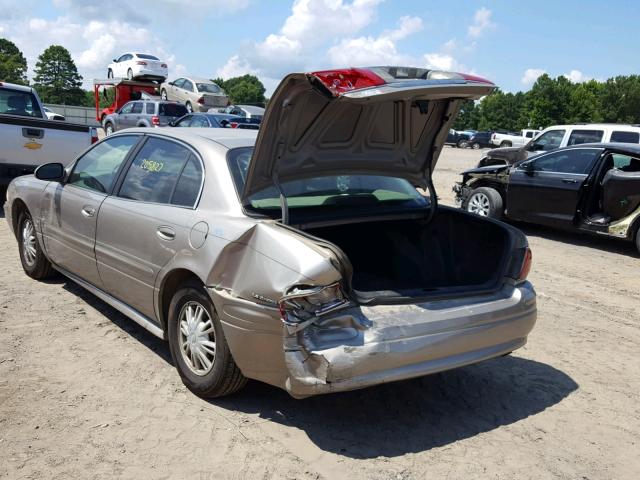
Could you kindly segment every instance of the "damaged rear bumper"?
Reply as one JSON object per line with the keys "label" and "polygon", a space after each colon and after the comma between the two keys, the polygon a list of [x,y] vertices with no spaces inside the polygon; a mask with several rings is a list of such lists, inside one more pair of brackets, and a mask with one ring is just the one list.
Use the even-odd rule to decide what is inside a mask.
{"label": "damaged rear bumper", "polygon": [[289,344],[285,343],[285,362],[289,371],[285,387],[292,396],[299,397],[357,389],[378,384],[418,377],[475,363],[505,354],[523,346],[536,321],[535,292],[531,284],[525,283],[516,288],[508,287],[480,301],[476,298],[439,301],[415,305],[380,306],[356,308],[344,312],[342,321],[349,325],[346,332],[339,329],[340,319],[335,317],[326,325],[313,326],[298,334],[297,338],[289,338]]}

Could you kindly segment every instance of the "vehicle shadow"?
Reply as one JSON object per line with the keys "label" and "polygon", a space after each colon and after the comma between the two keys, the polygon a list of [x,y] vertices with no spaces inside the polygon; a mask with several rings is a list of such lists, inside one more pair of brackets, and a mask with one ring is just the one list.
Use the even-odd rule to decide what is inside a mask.
{"label": "vehicle shadow", "polygon": [[511,224],[519,229],[528,236],[535,237],[539,237],[576,246],[581,246],[638,258],[640,255],[632,242],[606,237],[599,237],[585,233],[573,232],[569,232],[545,226],[529,224],[517,222]]}
{"label": "vehicle shadow", "polygon": [[296,401],[283,391],[258,382],[250,382],[245,389],[232,397],[212,400],[211,403],[230,410],[256,414],[265,419],[303,430],[311,441],[322,450],[353,458],[366,459],[382,456],[392,457],[432,449],[513,423],[543,411],[561,401],[578,388],[577,383],[564,373],[546,364],[514,356],[506,356],[479,364],[412,380],[387,384],[358,391],[326,395]]}
{"label": "vehicle shadow", "polygon": [[116,326],[134,338],[155,353],[168,364],[173,367],[173,363],[167,343],[155,336],[133,321],[94,295],[71,280],[59,274],[47,281],[51,283],[58,283],[63,284],[63,288],[74,295],[80,298],[89,305],[101,313]]}

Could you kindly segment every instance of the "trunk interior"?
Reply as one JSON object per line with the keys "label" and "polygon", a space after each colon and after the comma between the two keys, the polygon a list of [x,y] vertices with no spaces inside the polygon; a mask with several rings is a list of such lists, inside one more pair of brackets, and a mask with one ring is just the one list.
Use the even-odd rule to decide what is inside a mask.
{"label": "trunk interior", "polygon": [[326,227],[304,229],[310,234],[339,246],[350,260],[353,268],[352,288],[365,297],[403,296],[407,297],[428,296],[432,294],[490,290],[496,288],[505,271],[510,250],[509,231],[497,224],[451,209],[439,208],[431,223],[427,224],[422,220],[408,219],[345,224]]}

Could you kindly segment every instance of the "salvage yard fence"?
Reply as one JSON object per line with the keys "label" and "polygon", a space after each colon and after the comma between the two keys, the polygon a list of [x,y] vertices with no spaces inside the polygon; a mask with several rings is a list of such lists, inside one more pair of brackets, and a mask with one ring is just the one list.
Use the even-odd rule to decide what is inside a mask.
{"label": "salvage yard fence", "polygon": [[95,113],[96,111],[94,107],[87,107],[51,104],[43,104],[54,112],[64,116],[67,122],[87,125],[96,127],[101,125],[95,118]]}

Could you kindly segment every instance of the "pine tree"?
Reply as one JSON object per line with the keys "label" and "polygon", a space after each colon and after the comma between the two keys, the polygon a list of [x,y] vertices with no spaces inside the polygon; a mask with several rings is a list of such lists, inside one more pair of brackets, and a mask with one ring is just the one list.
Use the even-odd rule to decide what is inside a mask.
{"label": "pine tree", "polygon": [[26,78],[27,64],[26,59],[22,53],[14,43],[4,38],[0,38],[0,81],[4,81],[12,83],[23,84],[28,84],[27,77]]}
{"label": "pine tree", "polygon": [[81,89],[82,83],[82,76],[78,73],[77,68],[68,50],[62,46],[56,45],[52,45],[45,50],[38,58],[35,69],[34,86],[44,103],[49,103],[75,105],[84,105],[85,101],[85,92]]}

